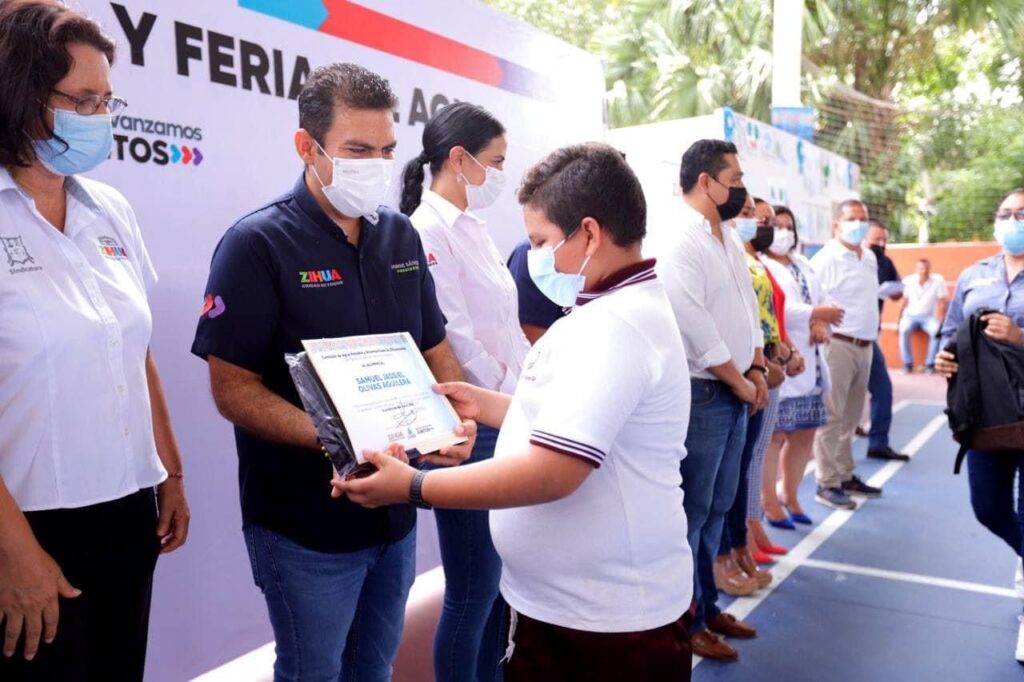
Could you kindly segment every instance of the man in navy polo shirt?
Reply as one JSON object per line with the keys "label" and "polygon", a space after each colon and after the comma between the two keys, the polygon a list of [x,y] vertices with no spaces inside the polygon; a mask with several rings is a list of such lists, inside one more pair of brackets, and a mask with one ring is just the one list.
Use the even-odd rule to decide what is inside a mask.
{"label": "man in navy polo shirt", "polygon": [[[235,427],[244,533],[256,583],[265,596],[276,641],[275,680],[350,679],[388,681],[401,636],[405,601],[415,575],[415,509],[405,504],[370,510],[330,496],[331,464],[319,451],[315,430],[301,405],[283,358],[285,353],[301,351],[301,339],[408,331],[413,336],[439,382],[461,378],[461,370],[445,337],[445,327],[419,237],[406,217],[379,205],[388,186],[395,142],[392,112],[396,99],[385,79],[353,64],[332,64],[313,71],[299,97],[300,130],[295,133],[295,147],[306,168],[291,191],[240,219],[223,237],[214,254],[204,307],[192,351],[209,362],[212,393],[219,410]],[[422,458],[436,464],[456,464],[468,456],[471,443]]]}
{"label": "man in navy polo shirt", "polygon": [[566,315],[566,309],[553,302],[538,289],[529,275],[527,254],[531,247],[528,239],[519,243],[510,255],[507,265],[517,286],[520,325],[531,345],[535,344],[554,323]]}

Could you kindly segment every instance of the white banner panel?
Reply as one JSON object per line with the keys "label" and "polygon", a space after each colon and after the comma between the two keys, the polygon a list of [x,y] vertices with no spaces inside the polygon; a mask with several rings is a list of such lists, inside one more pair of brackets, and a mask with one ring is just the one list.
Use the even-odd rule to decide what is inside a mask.
{"label": "white banner panel", "polygon": [[[239,217],[290,188],[302,169],[291,142],[298,122],[295,98],[309,70],[325,63],[350,60],[386,76],[401,101],[395,115],[399,144],[396,169],[419,152],[423,124],[445,103],[460,100],[482,104],[507,127],[509,189],[495,206],[484,213],[504,254],[523,236],[521,215],[513,191],[526,167],[558,145],[603,138],[603,76],[599,60],[472,0],[417,1],[409,0],[177,0],[173,2],[76,0],[75,4],[99,21],[120,46],[114,72],[115,92],[130,102],[116,123],[113,157],[91,175],[120,189],[134,206],[161,280],[151,299],[155,320],[154,352],[161,368],[184,458],[194,526],[186,548],[160,560],[154,597],[147,680],[166,682],[188,679],[271,639],[263,600],[253,585],[240,529],[234,445],[230,427],[217,413],[210,397],[205,364],[189,354],[213,249],[223,232]],[[429,541],[421,543],[421,571],[436,563],[436,551]],[[398,172],[391,196],[397,197]]]}

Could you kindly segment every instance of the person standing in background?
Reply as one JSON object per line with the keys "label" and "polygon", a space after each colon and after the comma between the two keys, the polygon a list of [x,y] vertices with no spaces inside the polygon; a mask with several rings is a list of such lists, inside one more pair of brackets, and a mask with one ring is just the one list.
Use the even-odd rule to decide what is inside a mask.
{"label": "person standing in background", "polygon": [[694,554],[696,617],[690,628],[693,652],[704,657],[732,661],[739,660],[736,649],[715,635],[743,638],[756,637],[756,629],[717,608],[717,588],[714,577],[714,561],[720,549],[724,519],[735,500],[749,417],[767,405],[766,365],[757,303],[743,250],[726,223],[742,211],[747,195],[735,145],[721,140],[699,140],[682,155],[679,180],[683,195],[682,222],[673,234],[674,241],[656,267],[664,284],[681,334],[690,371],[692,399],[686,443],[687,457],[682,463],[684,502],[689,528],[689,545]]}
{"label": "person standing in background", "polygon": [[928,335],[929,343],[925,365],[926,371],[932,374],[935,370],[935,359],[939,349],[941,321],[945,315],[945,308],[948,297],[946,281],[941,274],[931,272],[930,261],[924,257],[916,262],[916,272],[903,279],[904,289],[904,296],[899,315],[899,332],[901,359],[906,373],[912,373],[914,368],[911,340],[913,332],[920,329]]}
{"label": "person standing in background", "polygon": [[[867,436],[869,440],[867,456],[875,459],[905,461],[909,459],[907,455],[894,451],[889,445],[889,433],[892,421],[893,388],[884,357],[877,339],[872,342],[872,361],[868,386],[870,397],[870,425]],[[889,235],[886,225],[872,218],[869,222],[869,228],[865,244],[874,254],[878,263],[878,273],[879,291],[878,295],[879,321],[887,298],[894,301],[899,300],[902,296],[902,283],[895,265],[885,253]]]}
{"label": "person standing in background", "polygon": [[775,237],[764,262],[786,294],[785,305],[788,335],[806,363],[806,369],[800,376],[790,377],[781,387],[779,415],[769,449],[778,453],[779,469],[777,477],[770,480],[771,471],[767,468],[762,492],[765,511],[785,511],[794,522],[808,524],[813,521],[804,511],[798,499],[798,488],[805,475],[806,466],[812,454],[813,439],[817,428],[826,424],[826,414],[823,396],[828,394],[830,387],[828,367],[824,359],[823,344],[827,343],[829,326],[842,323],[844,311],[837,306],[826,303],[816,276],[808,260],[799,252],[796,220],[791,210],[784,206],[776,206],[776,228]]}
{"label": "person standing in background", "polygon": [[519,320],[522,330],[531,345],[535,344],[552,325],[567,314],[567,309],[553,302],[539,290],[531,278],[529,272],[527,255],[531,247],[529,240],[523,240],[514,249],[508,260],[507,266],[515,281],[518,297]]}
{"label": "person standing in background", "polygon": [[[491,207],[506,183],[503,168],[508,146],[503,125],[482,107],[459,101],[445,107],[426,124],[422,137],[423,151],[406,165],[403,177],[401,205],[421,237],[441,310],[445,317],[447,336],[469,384],[508,395],[514,391],[529,344],[519,325],[516,286],[491,237],[486,223],[475,212]],[[434,642],[434,666],[437,682],[468,682],[493,680],[499,673],[499,658],[504,647],[501,638],[501,607],[497,607],[501,562],[491,540],[487,510],[436,509],[435,515],[446,582],[444,605]],[[480,424],[470,463],[493,458],[498,430]],[[425,165],[431,168],[430,188],[424,191]]]}
{"label": "person standing in background", "polygon": [[842,321],[832,327],[831,341],[824,352],[832,382],[831,389],[825,397],[827,423],[816,432],[814,443],[817,485],[816,502],[835,509],[853,509],[857,505],[849,495],[880,496],[882,490],[866,484],[854,474],[852,439],[864,406],[873,355],[872,343],[877,339],[879,328],[877,261],[874,252],[861,246],[868,233],[868,212],[864,203],[857,199],[847,199],[836,205],[833,216],[834,237],[810,260],[825,296],[844,310]]}

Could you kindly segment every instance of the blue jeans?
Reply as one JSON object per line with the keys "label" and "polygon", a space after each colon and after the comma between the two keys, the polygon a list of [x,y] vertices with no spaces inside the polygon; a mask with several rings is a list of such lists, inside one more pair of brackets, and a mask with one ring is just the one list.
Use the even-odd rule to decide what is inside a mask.
{"label": "blue jeans", "polygon": [[687,455],[680,465],[684,495],[684,507],[688,524],[688,540],[694,556],[695,572],[694,599],[696,603],[696,617],[690,629],[691,633],[704,630],[708,619],[718,614],[717,591],[713,574],[714,560],[720,547],[724,518],[736,499],[742,451],[745,441],[749,413],[745,404],[735,397],[729,387],[718,381],[692,379],[691,384],[691,408],[688,433],[685,443]]}
{"label": "blue jeans", "polygon": [[869,376],[868,391],[870,395],[870,414],[869,449],[883,449],[889,447],[889,433],[891,426],[892,416],[893,389],[884,356],[877,340],[873,345],[873,357]]}
{"label": "blue jeans", "polygon": [[752,493],[760,496],[760,489],[753,491],[749,490],[748,474],[757,442],[763,427],[767,410],[760,410],[747,421],[746,434],[740,460],[739,478],[734,503],[727,513],[723,527],[718,555],[728,555],[734,549],[746,546],[747,530],[746,523],[747,519],[748,495]]}
{"label": "blue jeans", "polygon": [[912,333],[917,330],[922,330],[929,336],[929,344],[926,361],[926,367],[934,367],[935,358],[939,349],[939,342],[938,333],[940,329],[940,322],[933,316],[914,316],[904,315],[899,324],[899,334],[901,358],[905,367],[912,367],[914,361],[911,346]]}
{"label": "blue jeans", "polygon": [[[501,636],[503,605],[498,603],[501,562],[491,540],[487,510],[439,510],[435,511],[442,562],[446,580],[443,609],[434,640],[434,669],[437,682],[491,682],[500,678],[501,668],[499,663],[504,647]],[[467,463],[493,458],[498,431],[480,424],[472,455]]]}
{"label": "blue jeans", "polygon": [[406,600],[415,576],[415,531],[396,543],[346,553],[324,553],[311,550],[267,529],[256,526],[243,528],[256,585],[265,595],[276,644],[274,682],[387,682],[392,677],[392,666],[401,638]]}
{"label": "blue jeans", "polygon": [[[968,474],[971,504],[978,521],[1007,544],[1019,556],[1024,557],[1024,450],[1001,452],[985,452],[969,450],[967,456]],[[1013,498],[1016,481],[1016,504]]]}

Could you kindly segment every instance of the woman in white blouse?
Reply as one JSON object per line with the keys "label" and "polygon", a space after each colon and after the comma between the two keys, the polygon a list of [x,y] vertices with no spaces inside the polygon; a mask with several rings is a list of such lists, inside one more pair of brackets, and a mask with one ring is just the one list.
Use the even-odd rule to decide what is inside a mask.
{"label": "woman in white blouse", "polygon": [[789,378],[782,385],[778,420],[770,447],[779,453],[781,492],[778,499],[764,499],[765,512],[771,517],[778,518],[788,513],[793,520],[802,523],[810,523],[798,500],[797,490],[812,452],[814,435],[817,428],[825,423],[824,397],[830,386],[828,369],[818,345],[828,341],[829,325],[842,321],[842,308],[826,303],[809,261],[796,250],[798,240],[794,215],[786,206],[777,206],[775,238],[764,262],[785,292],[785,317],[789,338],[805,359],[807,369],[801,375]]}
{"label": "woman in white blouse", "polygon": [[[507,145],[504,126],[481,107],[461,101],[443,108],[424,128],[422,153],[405,166],[400,205],[420,234],[446,324],[447,335],[470,384],[510,394],[514,391],[529,345],[519,325],[516,285],[477,210],[489,208],[501,193],[505,181],[503,170]],[[491,540],[486,511],[435,510],[446,583],[444,608],[434,641],[435,677],[440,682],[491,680],[499,673],[501,616],[496,607],[501,564]],[[470,463],[493,457],[497,431],[481,424]],[[424,191],[425,167],[430,165],[430,188]]]}
{"label": "woman in white blouse", "polygon": [[153,574],[159,553],[173,551],[185,542],[189,520],[180,461],[156,367],[149,351],[152,320],[145,292],[157,280],[130,205],[114,188],[79,176],[107,159],[113,140],[111,116],[126,104],[113,94],[109,74],[115,46],[96,23],[56,2],[0,2],[0,193],[0,617],[3,635],[1,680],[143,680]]}

